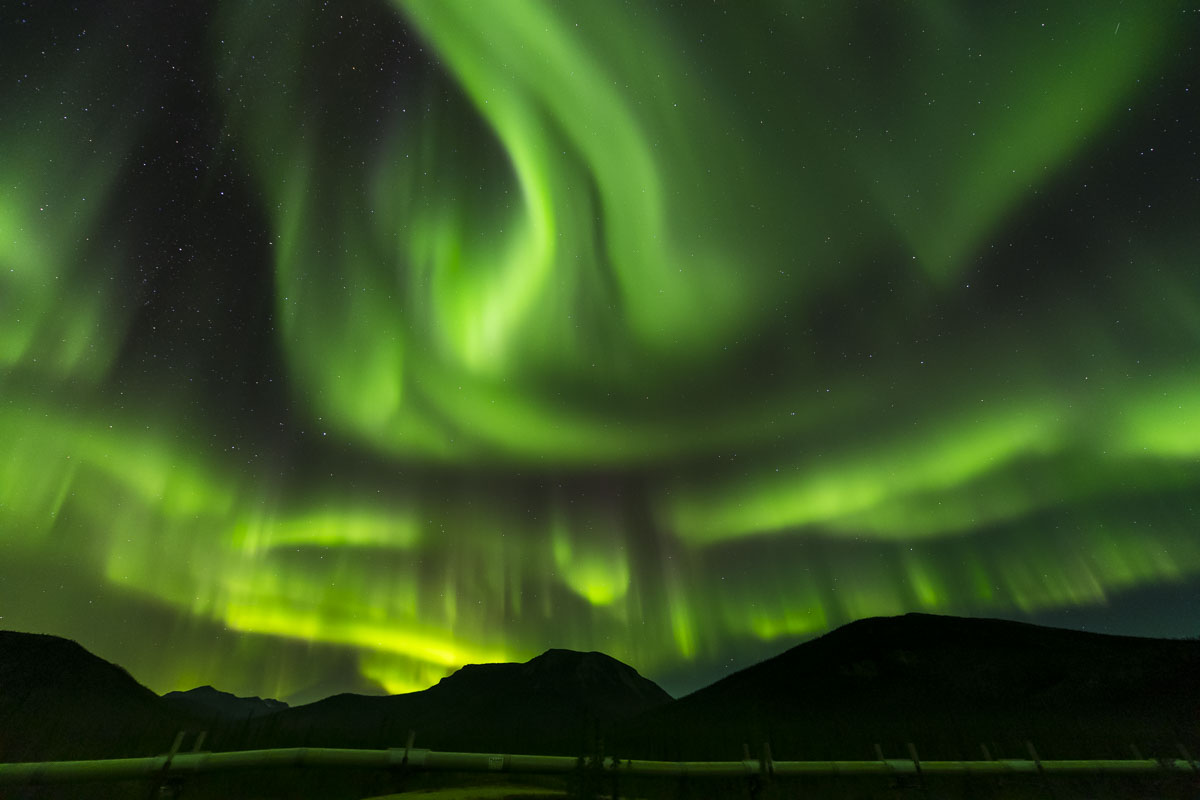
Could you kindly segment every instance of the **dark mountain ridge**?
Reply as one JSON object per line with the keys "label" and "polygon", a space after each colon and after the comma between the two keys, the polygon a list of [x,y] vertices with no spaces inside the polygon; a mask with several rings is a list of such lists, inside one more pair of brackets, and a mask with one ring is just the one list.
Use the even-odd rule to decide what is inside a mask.
{"label": "dark mountain ridge", "polygon": [[132,678],[123,668],[97,657],[73,641],[53,636],[0,630],[0,761],[103,758],[134,753],[146,754],[166,750],[176,730],[194,722],[190,718],[174,713],[158,696]]}
{"label": "dark mountain ridge", "polygon": [[[1200,641],[1147,639],[1072,631],[1001,620],[910,614],[899,617],[863,619],[825,634],[677,700],[630,667],[601,653],[550,650],[525,663],[468,665],[424,691],[392,696],[337,695],[302,707],[280,708],[278,701],[235,697],[208,687],[160,699],[119,668],[58,637],[0,632],[0,732],[0,747],[0,760],[91,758],[164,752],[177,730],[209,731],[206,747],[217,750],[284,746],[399,747],[414,730],[418,748],[580,755],[603,743],[608,753],[628,758],[740,759],[743,742],[755,748],[769,740],[778,759],[872,758],[876,742],[891,756],[904,756],[906,742],[916,742],[923,758],[977,759],[985,742],[994,757],[1026,757],[1025,740],[1035,741],[1043,758],[1128,757],[1134,742],[1148,755],[1175,753],[1175,741],[1200,751]],[[180,695],[234,704],[235,714],[199,713],[180,706]]]}
{"label": "dark mountain ridge", "polygon": [[672,701],[667,693],[627,665],[601,653],[551,650],[524,663],[466,665],[427,690],[385,698],[346,694],[281,712],[252,726],[248,737],[259,746],[300,746],[384,747],[403,745],[411,729],[423,748],[482,750],[508,747],[508,751],[573,754],[584,752],[601,732],[621,721]]}
{"label": "dark mountain ridge", "polygon": [[202,719],[235,719],[240,720],[267,715],[288,708],[288,704],[279,700],[256,697],[241,697],[215,689],[210,684],[185,691],[175,691],[164,694],[162,698],[169,706],[184,711]]}
{"label": "dark mountain ridge", "polygon": [[443,679],[428,691],[447,697],[491,694],[497,691],[512,691],[518,687],[524,692],[581,703],[586,712],[607,720],[622,718],[641,710],[672,701],[670,695],[629,666],[602,653],[552,649],[524,663],[509,663],[468,665]]}
{"label": "dark mountain ridge", "polygon": [[[622,728],[616,740],[622,749],[667,758],[734,758],[743,744],[772,740],[777,759],[871,758],[876,741],[901,756],[906,742],[923,742],[928,758],[978,758],[986,741],[1013,757],[1025,757],[1024,740],[1041,741],[1045,757],[1128,757],[1128,744],[1140,738],[1143,749],[1175,752],[1173,742],[1197,738],[1200,722],[1200,641],[1138,638],[1050,628],[1003,620],[911,614],[858,620],[723,679],[667,706],[645,713]],[[672,731],[704,731],[704,735],[678,736]]]}

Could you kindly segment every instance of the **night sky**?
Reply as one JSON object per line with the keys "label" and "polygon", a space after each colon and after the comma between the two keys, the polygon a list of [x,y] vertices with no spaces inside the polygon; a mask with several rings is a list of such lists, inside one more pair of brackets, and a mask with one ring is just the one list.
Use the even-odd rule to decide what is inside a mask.
{"label": "night sky", "polygon": [[1171,0],[1095,0],[1085,3],[524,0],[0,2],[0,627],[70,636],[159,692],[208,684],[239,693],[310,699],[343,690],[404,692],[424,688],[465,663],[527,659],[551,647],[605,651],[679,694],[856,618],[916,611],[1023,619],[1100,631],[1167,636],[1200,635],[1200,12]]}

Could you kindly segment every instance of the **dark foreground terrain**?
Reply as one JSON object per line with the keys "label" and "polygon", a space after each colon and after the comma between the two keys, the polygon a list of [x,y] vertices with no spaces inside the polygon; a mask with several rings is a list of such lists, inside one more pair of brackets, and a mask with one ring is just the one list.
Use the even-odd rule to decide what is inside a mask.
{"label": "dark foreground terrain", "polygon": [[[388,697],[340,695],[292,709],[277,701],[234,697],[209,687],[159,698],[118,667],[96,657],[71,641],[45,636],[0,631],[0,762],[142,756],[165,752],[178,730],[189,731],[185,750],[203,730],[207,751],[276,747],[402,748],[411,730],[417,746],[438,750],[583,756],[601,752],[623,758],[732,761],[741,759],[744,745],[757,757],[768,744],[775,760],[873,760],[877,743],[888,758],[906,758],[910,741],[924,760],[996,758],[1027,758],[1029,740],[1043,759],[1086,758],[1179,757],[1179,747],[1200,754],[1200,641],[1107,636],[997,620],[912,614],[859,620],[675,701],[631,667],[602,654],[552,650],[523,664],[469,665],[425,691]],[[664,797],[905,797],[1046,798],[1103,797],[1200,797],[1200,782],[1187,777],[1053,779],[1047,782],[1034,776],[997,780],[927,776],[924,780],[845,777],[796,781],[627,780],[621,796]],[[297,797],[352,798],[482,781],[481,776],[409,775],[384,771],[343,772],[259,770],[235,775],[190,778],[181,797]],[[149,797],[156,788],[146,781],[87,787],[0,787],[0,797]],[[583,773],[568,779],[532,779],[540,788],[612,794],[610,778]],[[496,775],[490,796],[502,796],[505,776]]]}

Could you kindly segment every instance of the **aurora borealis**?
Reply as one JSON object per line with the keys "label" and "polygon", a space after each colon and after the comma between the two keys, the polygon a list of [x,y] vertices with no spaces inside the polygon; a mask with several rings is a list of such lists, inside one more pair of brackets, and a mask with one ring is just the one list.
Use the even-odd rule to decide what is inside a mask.
{"label": "aurora borealis", "polygon": [[234,692],[286,698],[309,689],[423,689],[466,662],[527,659],[553,646],[606,652],[677,692],[855,618],[916,611],[1067,621],[1071,612],[1127,633],[1196,635],[1200,593],[1200,157],[1195,10],[1167,0],[1051,4],[806,2],[704,3],[417,0],[0,5],[0,627],[69,635],[160,692],[209,683]]}

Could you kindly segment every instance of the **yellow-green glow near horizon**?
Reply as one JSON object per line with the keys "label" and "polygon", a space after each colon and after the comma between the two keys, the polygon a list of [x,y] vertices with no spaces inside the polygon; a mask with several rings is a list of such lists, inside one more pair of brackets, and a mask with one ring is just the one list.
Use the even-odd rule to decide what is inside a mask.
{"label": "yellow-green glow near horizon", "polygon": [[[777,1],[750,7],[533,0],[382,0],[353,4],[217,2],[150,58],[124,46],[150,34],[103,17],[53,10],[0,39],[0,64],[19,79],[0,94],[0,516],[0,624],[76,636],[160,691],[207,683],[243,693],[286,696],[312,686],[420,690],[467,662],[528,658],[551,646],[604,651],[655,677],[763,651],[859,617],[915,611],[1012,616],[1114,603],[1143,590],[1200,582],[1200,284],[1192,220],[1200,208],[1186,156],[1163,130],[1195,132],[1182,29],[1195,17],[1169,2],[1101,2],[1076,10],[924,1],[897,8]],[[134,634],[138,614],[156,621],[154,642]],[[140,77],[147,58],[171,61],[153,81]]]}

